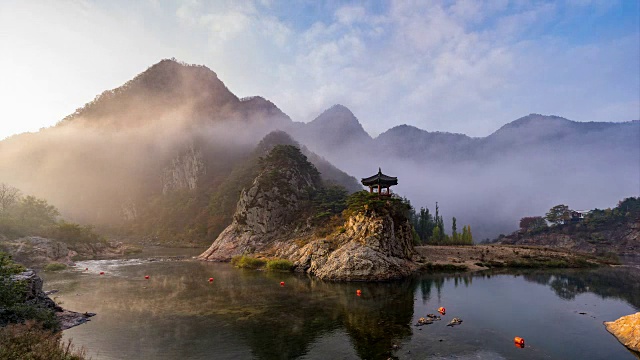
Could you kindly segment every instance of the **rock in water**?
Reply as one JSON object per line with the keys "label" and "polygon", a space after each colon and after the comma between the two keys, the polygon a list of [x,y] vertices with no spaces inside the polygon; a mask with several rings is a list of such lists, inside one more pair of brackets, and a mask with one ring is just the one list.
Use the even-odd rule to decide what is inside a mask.
{"label": "rock in water", "polygon": [[[364,192],[354,194],[360,207],[350,208],[349,214],[344,216],[342,226],[327,230],[312,220],[317,216],[312,199],[323,186],[318,172],[294,146],[278,145],[262,161],[262,169],[250,187],[242,191],[232,223],[221,233],[208,250],[199,256],[199,260],[216,261],[229,261],[235,255],[247,255],[287,259],[293,262],[296,271],[305,272],[326,280],[361,281],[379,281],[405,277],[414,272],[418,266],[412,259],[417,254],[414,248],[411,224],[406,216],[406,205],[400,199],[390,198],[382,199]],[[324,231],[316,231],[318,226]]]}
{"label": "rock in water", "polygon": [[[29,269],[19,274],[13,275],[10,278],[11,281],[19,281],[25,284],[25,293],[24,304],[51,310],[56,316],[60,324],[60,329],[65,330],[70,328],[87,322],[89,317],[95,316],[95,313],[80,313],[63,309],[52,300],[43,290],[43,280],[33,270]],[[0,320],[0,326],[6,325],[2,318]]]}
{"label": "rock in water", "polygon": [[387,280],[407,276],[416,270],[417,266],[411,261],[414,251],[412,244],[411,225],[407,222],[398,224],[390,214],[381,213],[358,213],[351,216],[344,225],[345,232],[336,236],[330,243],[328,249],[324,248],[326,244],[324,239],[312,241],[297,252],[291,256],[296,266],[307,270],[320,278],[328,280],[373,281]]}
{"label": "rock in water", "polygon": [[300,215],[300,211],[306,205],[305,200],[309,198],[309,192],[315,191],[320,185],[320,175],[315,168],[298,149],[292,146],[278,145],[272,149],[263,164],[262,170],[253,182],[250,188],[242,190],[232,222],[218,237],[206,252],[200,255],[197,259],[213,261],[229,261],[233,256],[258,252],[265,250],[277,239],[290,237],[296,228],[295,222]]}
{"label": "rock in water", "polygon": [[630,315],[624,316],[612,322],[604,322],[606,329],[618,339],[623,345],[636,352],[640,353],[640,312]]}

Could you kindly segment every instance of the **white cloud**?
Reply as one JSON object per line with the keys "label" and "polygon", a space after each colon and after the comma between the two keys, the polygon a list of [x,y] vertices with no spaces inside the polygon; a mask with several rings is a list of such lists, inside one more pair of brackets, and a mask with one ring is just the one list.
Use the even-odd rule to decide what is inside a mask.
{"label": "white cloud", "polygon": [[[308,3],[284,5],[267,1],[241,1],[223,0],[214,2],[198,1],[123,3],[111,6],[89,2],[36,3],[14,2],[0,4],[0,46],[13,54],[0,59],[1,76],[12,81],[0,83],[0,96],[9,100],[10,106],[0,111],[0,120],[40,118],[42,124],[55,122],[105,89],[118,86],[159,59],[174,56],[182,60],[210,66],[237,96],[262,95],[273,101],[296,121],[308,121],[336,102],[350,107],[368,130],[375,134],[404,122],[429,130],[462,132],[474,135],[486,135],[505,123],[530,112],[553,113],[579,120],[625,120],[633,117],[639,103],[631,96],[640,89],[640,75],[631,58],[638,59],[638,31],[613,40],[595,38],[589,43],[576,45],[564,34],[551,31],[559,17],[559,5],[553,2],[460,1],[393,1],[374,11],[366,2],[336,6]],[[606,5],[577,2],[576,9],[607,9]],[[309,13],[293,7],[304,5],[323,13]],[[307,16],[307,20],[286,15],[290,12]],[[40,105],[38,112],[27,107],[34,101]]]}

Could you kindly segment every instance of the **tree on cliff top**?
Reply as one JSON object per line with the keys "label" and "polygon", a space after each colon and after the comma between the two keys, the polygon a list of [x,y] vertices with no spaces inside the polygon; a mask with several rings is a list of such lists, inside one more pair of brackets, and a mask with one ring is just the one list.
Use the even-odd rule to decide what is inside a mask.
{"label": "tree on cliff top", "polygon": [[555,225],[563,224],[571,219],[571,212],[568,206],[563,204],[561,204],[553,207],[547,212],[545,217],[547,221],[548,221]]}
{"label": "tree on cliff top", "polygon": [[533,216],[531,217],[524,217],[520,219],[519,226],[522,231],[526,231],[538,229],[547,227],[547,224],[544,218],[540,216]]}

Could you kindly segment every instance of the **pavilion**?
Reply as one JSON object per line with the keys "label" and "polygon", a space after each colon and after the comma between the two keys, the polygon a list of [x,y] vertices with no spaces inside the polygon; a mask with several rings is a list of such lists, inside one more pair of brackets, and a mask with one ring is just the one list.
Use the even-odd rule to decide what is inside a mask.
{"label": "pavilion", "polygon": [[[380,196],[391,196],[390,187],[398,184],[397,177],[393,177],[383,174],[380,168],[377,174],[370,177],[361,179],[361,183],[365,186],[368,186],[370,189],[370,193],[376,193]],[[374,191],[375,188],[378,191]]]}

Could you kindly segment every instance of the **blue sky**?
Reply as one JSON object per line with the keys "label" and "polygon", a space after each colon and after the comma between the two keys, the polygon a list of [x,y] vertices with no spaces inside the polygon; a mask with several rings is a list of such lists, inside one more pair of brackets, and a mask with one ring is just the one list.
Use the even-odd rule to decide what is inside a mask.
{"label": "blue sky", "polygon": [[427,130],[465,133],[472,136],[486,136],[508,122],[530,113],[554,114],[578,121],[626,121],[640,118],[640,1],[603,0],[534,1],[514,0],[468,1],[273,1],[269,0],[169,1],[152,0],[99,2],[76,0],[51,2],[5,0],[0,2],[0,97],[0,138],[52,125],[105,90],[117,87],[165,57],[209,66],[237,96],[261,95],[271,100],[296,121],[309,121],[337,102],[350,108],[373,136],[404,122]]}

